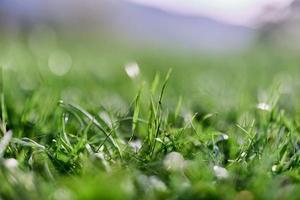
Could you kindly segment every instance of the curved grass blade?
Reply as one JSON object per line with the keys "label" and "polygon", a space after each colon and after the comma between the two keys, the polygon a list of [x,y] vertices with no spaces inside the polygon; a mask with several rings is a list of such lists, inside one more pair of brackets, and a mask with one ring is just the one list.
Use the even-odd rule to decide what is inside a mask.
{"label": "curved grass blade", "polygon": [[11,141],[12,143],[21,145],[22,146],[35,148],[45,150],[46,148],[46,147],[40,144],[29,138],[24,138],[18,139],[20,138],[13,138]]}
{"label": "curved grass blade", "polygon": [[118,152],[121,157],[122,154],[119,145],[117,143],[110,134],[109,135],[97,120],[96,120],[94,116],[93,116],[88,112],[79,106],[77,105],[70,104],[66,104],[62,102],[60,102],[60,105],[67,109],[71,109],[76,111],[82,114],[90,120],[102,133],[106,136],[108,140],[112,145]]}

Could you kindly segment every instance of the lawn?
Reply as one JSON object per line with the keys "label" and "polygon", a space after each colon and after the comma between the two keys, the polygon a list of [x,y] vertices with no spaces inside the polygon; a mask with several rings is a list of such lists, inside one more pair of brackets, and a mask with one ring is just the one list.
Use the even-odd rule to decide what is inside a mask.
{"label": "lawn", "polygon": [[196,53],[184,53],[153,49],[130,49],[115,45],[108,48],[107,44],[67,40],[63,40],[54,48],[46,43],[29,43],[23,38],[1,40],[1,79],[0,186],[0,199],[52,199],[56,200],[81,199],[137,199],[141,200],[162,199],[234,199],[238,200],[265,199],[300,199],[300,148],[299,59],[296,54],[280,51],[270,47],[256,46],[244,52],[221,55],[207,55]]}

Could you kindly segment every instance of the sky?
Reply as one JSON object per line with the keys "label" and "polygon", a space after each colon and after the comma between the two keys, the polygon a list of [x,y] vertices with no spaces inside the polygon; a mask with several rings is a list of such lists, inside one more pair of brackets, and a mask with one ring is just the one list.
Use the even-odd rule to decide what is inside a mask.
{"label": "sky", "polygon": [[234,24],[249,26],[253,25],[259,22],[259,17],[268,10],[268,14],[272,9],[273,14],[279,15],[283,15],[282,9],[287,7],[293,0],[126,0],[133,2],[161,9],[170,12],[174,12],[186,15],[196,15],[207,16],[215,19]]}

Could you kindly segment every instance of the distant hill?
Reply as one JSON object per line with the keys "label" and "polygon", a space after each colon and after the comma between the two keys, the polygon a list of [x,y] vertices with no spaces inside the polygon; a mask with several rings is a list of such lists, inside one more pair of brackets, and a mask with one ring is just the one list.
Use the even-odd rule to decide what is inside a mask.
{"label": "distant hill", "polygon": [[157,43],[176,48],[191,49],[189,48],[217,51],[224,51],[242,48],[252,41],[255,34],[255,31],[245,27],[226,24],[206,17],[186,16],[170,13],[157,9],[128,3],[124,5],[124,9],[118,17],[116,21],[118,21],[117,32],[127,29],[124,34],[126,34],[128,38],[134,41],[138,40],[142,42],[146,39],[146,42]]}
{"label": "distant hill", "polygon": [[219,52],[226,52],[229,50],[238,50],[245,47],[252,42],[255,37],[255,30],[245,27],[227,24],[202,16],[185,16],[178,14],[170,13],[157,9],[123,1],[111,1],[107,0],[97,1],[87,1],[83,4],[78,1],[40,1],[26,0],[21,2],[16,0],[3,0],[0,4],[0,13],[2,13],[2,24],[8,21],[13,24],[34,24],[44,22],[55,24],[66,29],[79,32],[83,31],[88,32],[102,32],[109,35],[113,38],[117,38],[131,43],[137,45],[141,45],[186,50],[195,50]]}

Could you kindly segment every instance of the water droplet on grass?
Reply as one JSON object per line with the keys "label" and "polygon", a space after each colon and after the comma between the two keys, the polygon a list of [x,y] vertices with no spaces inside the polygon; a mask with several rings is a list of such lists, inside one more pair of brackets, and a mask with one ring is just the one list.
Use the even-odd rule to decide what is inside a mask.
{"label": "water droplet on grass", "polygon": [[241,157],[245,157],[247,154],[248,153],[244,152],[241,154]]}
{"label": "water droplet on grass", "polygon": [[229,177],[229,173],[228,172],[225,168],[215,165],[213,168],[215,175],[218,179],[225,179]]}
{"label": "water droplet on grass", "polygon": [[69,119],[69,115],[70,114],[66,113],[64,115],[64,122],[67,123]]}
{"label": "water droplet on grass", "polygon": [[226,141],[230,138],[229,137],[227,134],[223,134],[219,135],[217,142],[221,142]]}
{"label": "water droplet on grass", "polygon": [[265,111],[270,111],[271,109],[271,105],[267,104],[269,103],[262,102],[260,103],[258,103],[256,107],[257,107],[257,109]]}
{"label": "water droplet on grass", "polygon": [[132,79],[137,77],[140,73],[140,69],[137,63],[136,62],[132,62],[127,64],[126,63],[125,67],[124,67],[127,74],[131,79],[132,77]]}
{"label": "water droplet on grass", "polygon": [[178,171],[182,170],[185,166],[185,160],[184,158],[180,153],[176,152],[172,152],[168,154],[167,154],[163,162],[163,164],[166,170],[171,171]]}
{"label": "water droplet on grass", "polygon": [[10,159],[5,159],[4,162],[5,167],[8,169],[16,169],[18,166],[18,161],[17,160],[13,158],[8,158]]}
{"label": "water droplet on grass", "polygon": [[222,134],[221,136],[223,140],[228,140],[229,138],[230,137],[226,134]]}
{"label": "water droplet on grass", "polygon": [[273,171],[271,172],[276,172],[278,167],[277,165],[273,165],[271,169]]}

